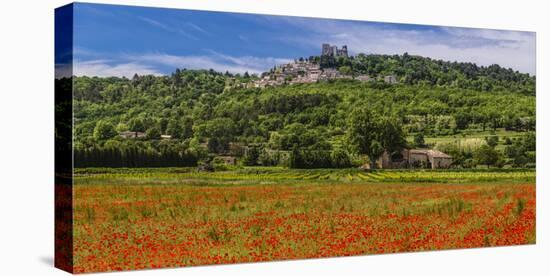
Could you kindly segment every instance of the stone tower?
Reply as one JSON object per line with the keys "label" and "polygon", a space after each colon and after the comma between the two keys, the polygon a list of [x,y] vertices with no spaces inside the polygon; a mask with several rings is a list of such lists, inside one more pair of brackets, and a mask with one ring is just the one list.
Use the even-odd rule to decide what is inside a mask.
{"label": "stone tower", "polygon": [[322,45],[322,51],[321,55],[324,56],[328,56],[337,57],[339,56],[348,57],[348,52],[347,45],[343,45],[341,49],[337,49],[339,48],[335,45],[333,46],[329,44],[325,43],[323,44]]}
{"label": "stone tower", "polygon": [[341,56],[348,57],[348,52],[347,45],[343,45],[341,50],[338,50],[338,56]]}
{"label": "stone tower", "polygon": [[328,44],[324,43],[323,45],[322,43],[322,51],[321,55],[326,56],[330,56],[332,53],[332,47]]}

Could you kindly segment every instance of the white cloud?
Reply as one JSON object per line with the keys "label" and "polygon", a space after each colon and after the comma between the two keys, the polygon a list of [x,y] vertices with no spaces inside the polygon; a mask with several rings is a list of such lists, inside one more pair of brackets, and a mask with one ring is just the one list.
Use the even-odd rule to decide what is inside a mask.
{"label": "white cloud", "polygon": [[244,67],[239,65],[231,64],[225,64],[215,61],[211,58],[206,56],[179,56],[164,54],[149,54],[141,56],[135,57],[135,59],[142,63],[162,65],[172,67],[174,71],[176,68],[197,69],[213,69],[217,71],[223,72],[228,71],[238,73],[247,71],[254,72],[251,68]]}
{"label": "white cloud", "polygon": [[352,53],[396,54],[409,53],[444,60],[466,62],[473,62],[479,65],[486,65],[497,64],[535,75],[536,67],[536,47],[535,34],[530,32],[507,31],[483,29],[473,29],[444,27],[436,29],[422,29],[416,30],[396,28],[389,25],[374,25],[349,21],[343,22],[328,20],[319,20],[293,19],[284,21],[297,26],[305,31],[306,35],[299,37],[285,37],[279,38],[290,43],[298,43],[310,47],[320,47],[320,43],[328,43],[340,45],[346,44]]}
{"label": "white cloud", "polygon": [[213,51],[210,52],[214,54],[214,56],[224,61],[243,67],[250,68],[248,71],[250,72],[259,73],[263,72],[278,64],[284,64],[293,61],[293,59],[278,58],[270,57],[261,57],[249,56],[235,57],[223,54]]}
{"label": "white cloud", "polygon": [[155,68],[149,65],[138,63],[133,62],[123,63],[118,63],[116,64],[109,60],[103,60],[99,60],[79,61],[75,61],[74,68],[74,75],[79,76],[87,76],[110,77],[124,77],[131,78],[134,74],[143,75],[162,75],[162,73]]}
{"label": "white cloud", "polygon": [[127,55],[123,57],[126,59],[141,63],[152,65],[161,65],[171,67],[170,71],[177,68],[198,69],[214,69],[215,71],[222,72],[228,71],[232,73],[242,73],[246,72],[253,73],[260,73],[265,71],[277,64],[286,63],[290,62],[292,60],[267,57],[257,57],[249,56],[237,57],[221,54],[216,52],[210,51],[211,55],[182,56],[159,53],[154,53],[142,55]]}
{"label": "white cloud", "polygon": [[195,24],[190,22],[186,22],[185,24],[193,29],[194,29],[194,30],[209,36],[212,34],[210,33],[199,26]]}
{"label": "white cloud", "polygon": [[74,75],[81,76],[95,76],[104,77],[113,76],[120,77],[124,76],[130,78],[135,74],[142,75],[162,75],[173,71],[177,68],[196,69],[212,69],[219,72],[243,73],[246,72],[258,74],[268,70],[276,64],[281,64],[291,62],[291,59],[285,59],[269,57],[259,57],[249,56],[237,57],[221,54],[210,50],[210,55],[180,56],[161,53],[138,54],[123,54],[111,59],[97,59],[84,61],[80,60],[75,60],[74,71]]}

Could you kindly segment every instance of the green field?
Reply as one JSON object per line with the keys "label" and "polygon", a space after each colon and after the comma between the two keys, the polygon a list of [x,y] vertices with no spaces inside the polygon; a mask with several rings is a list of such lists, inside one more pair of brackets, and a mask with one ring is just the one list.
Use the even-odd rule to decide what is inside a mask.
{"label": "green field", "polygon": [[[439,142],[453,142],[459,140],[472,139],[476,138],[480,139],[484,139],[490,136],[495,136],[499,137],[499,141],[502,143],[505,138],[515,139],[513,138],[520,138],[526,135],[526,132],[513,131],[509,131],[502,129],[498,129],[495,131],[488,129],[484,131],[480,130],[465,130],[458,134],[445,136],[440,136],[434,137],[428,136],[424,137],[426,144],[435,144]],[[411,135],[407,137],[407,141],[413,142],[415,136]]]}
{"label": "green field", "polygon": [[410,183],[428,182],[437,183],[508,182],[534,182],[536,177],[535,169],[451,170],[388,170],[366,171],[358,169],[290,169],[279,167],[246,167],[241,169],[230,171],[206,172],[199,172],[194,168],[97,168],[77,169],[75,172],[78,183],[86,183],[90,181],[99,181],[103,180],[107,182],[114,177],[123,180],[140,181],[146,183],[156,181],[185,184],[191,182],[197,184],[201,183],[215,185],[212,181],[221,181],[225,184],[230,183],[253,184],[272,183],[294,181],[309,181],[335,183],[367,182],[372,183],[387,182]]}

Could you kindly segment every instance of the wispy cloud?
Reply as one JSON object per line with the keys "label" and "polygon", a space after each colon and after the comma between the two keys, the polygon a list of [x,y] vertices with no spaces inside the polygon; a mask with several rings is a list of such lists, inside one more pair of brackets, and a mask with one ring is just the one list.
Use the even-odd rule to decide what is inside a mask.
{"label": "wispy cloud", "polygon": [[[187,38],[194,40],[198,40],[198,38],[188,32],[187,32],[180,28],[170,26],[170,25],[162,23],[161,22],[147,17],[139,16],[137,18],[142,21],[147,23],[152,26],[157,27],[163,30],[168,32],[175,33],[185,36]],[[195,27],[199,27],[197,26],[195,25]]]}
{"label": "wispy cloud", "polygon": [[249,38],[246,36],[242,34],[241,34],[237,37],[239,37],[239,39],[245,42],[249,42]]}
{"label": "wispy cloud", "polygon": [[212,34],[196,24],[190,22],[186,22],[185,25],[189,26],[192,29],[206,35],[211,36]]}
{"label": "wispy cloud", "polygon": [[212,57],[217,58],[226,63],[233,64],[243,67],[250,68],[252,72],[257,73],[263,72],[267,70],[275,65],[287,63],[291,62],[294,59],[284,58],[264,57],[246,56],[236,57],[224,54],[215,51],[211,51]]}
{"label": "wispy cloud", "polygon": [[268,70],[276,64],[289,63],[291,59],[287,59],[268,57],[261,57],[247,56],[237,57],[223,54],[212,51],[207,51],[210,55],[192,55],[186,56],[161,53],[133,54],[125,54],[113,55],[111,59],[75,60],[74,74],[78,76],[93,76],[106,77],[111,76],[124,77],[131,77],[135,74],[142,75],[160,75],[172,73],[176,68],[197,69],[213,69],[220,72],[242,73],[246,72],[258,74]]}
{"label": "wispy cloud", "polygon": [[260,73],[265,71],[277,64],[286,63],[290,62],[292,60],[269,57],[261,57],[247,56],[237,57],[221,54],[210,50],[211,55],[179,56],[160,53],[156,53],[141,55],[133,55],[125,56],[125,58],[148,64],[154,64],[168,66],[173,68],[172,70],[176,68],[199,69],[213,69],[221,72],[228,71],[232,73],[242,73],[246,72],[253,73]]}
{"label": "wispy cloud", "polygon": [[134,62],[119,63],[111,60],[100,59],[96,60],[81,61],[75,60],[73,75],[80,76],[117,77],[131,77],[135,74],[142,75],[163,75],[160,71],[150,65]]}
{"label": "wispy cloud", "polygon": [[314,47],[326,42],[339,45],[346,44],[352,53],[401,54],[405,52],[440,59],[453,61],[472,62],[482,65],[498,64],[502,66],[529,73],[534,74],[536,70],[535,45],[535,34],[528,32],[505,31],[484,29],[473,29],[444,27],[414,28],[388,24],[367,24],[363,22],[342,21],[294,18],[284,18],[284,24],[290,24],[305,31],[304,36],[280,37],[280,40],[293,44],[300,44]]}

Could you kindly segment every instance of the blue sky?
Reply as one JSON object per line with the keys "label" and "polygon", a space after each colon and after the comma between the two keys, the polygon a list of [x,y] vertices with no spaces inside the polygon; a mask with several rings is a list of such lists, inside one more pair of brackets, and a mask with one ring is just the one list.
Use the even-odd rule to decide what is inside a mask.
{"label": "blue sky", "polygon": [[530,74],[535,74],[535,33],[526,32],[411,25],[323,19],[213,12],[77,3],[74,9],[74,75],[131,77],[134,73],[160,75],[169,74],[177,68],[202,69],[213,69],[220,71],[260,73],[278,64],[289,62],[295,58],[319,55],[322,42],[341,46],[346,43],[351,54],[363,53],[370,54],[401,54],[405,52],[444,60],[474,62],[480,65],[497,64]]}

